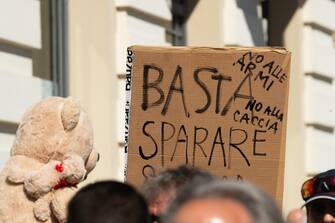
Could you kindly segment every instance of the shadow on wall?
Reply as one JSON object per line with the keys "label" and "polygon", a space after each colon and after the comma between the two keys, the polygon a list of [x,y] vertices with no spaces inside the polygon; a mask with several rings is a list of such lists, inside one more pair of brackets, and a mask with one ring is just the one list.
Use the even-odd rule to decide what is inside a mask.
{"label": "shadow on wall", "polygon": [[247,0],[249,1],[241,0],[236,0],[237,7],[241,9],[245,18],[245,20],[247,23],[248,28],[251,34],[252,40],[255,45],[258,46],[266,45],[266,39],[264,33],[267,30],[264,30],[262,22],[261,17],[258,16],[258,12],[257,8],[258,4],[258,1],[254,0]]}
{"label": "shadow on wall", "polygon": [[[250,1],[240,0],[236,0],[237,6],[242,10],[249,29],[251,32],[252,38],[255,45],[262,45],[267,42],[267,45],[276,46],[284,46],[284,33],[286,28],[297,10],[303,6],[306,0],[285,0],[277,1],[263,0],[259,1],[254,0]],[[257,15],[257,8],[258,2],[261,4],[262,10],[262,17],[268,20],[268,24],[266,32],[267,36],[267,41],[264,37],[260,39],[258,30],[262,28],[262,21],[259,19],[256,25],[254,16]]]}
{"label": "shadow on wall", "polygon": [[305,0],[292,0],[270,1],[268,0],[267,9],[269,21],[268,26],[268,33],[269,39],[268,44],[272,46],[285,46],[284,34],[287,27],[293,17],[298,9],[303,7]]}

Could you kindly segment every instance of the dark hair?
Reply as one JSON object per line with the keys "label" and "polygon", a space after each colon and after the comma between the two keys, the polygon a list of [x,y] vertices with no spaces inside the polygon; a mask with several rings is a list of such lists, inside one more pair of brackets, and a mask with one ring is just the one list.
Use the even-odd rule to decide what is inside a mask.
{"label": "dark hair", "polygon": [[227,199],[232,199],[242,204],[248,211],[251,215],[254,223],[283,223],[281,213],[274,201],[265,193],[255,186],[245,182],[226,180],[215,180],[217,181],[205,182],[201,182],[187,186],[181,191],[173,202],[169,206],[163,218],[163,223],[173,223],[176,212],[185,204],[196,199],[218,198]]}
{"label": "dark hair", "polygon": [[144,183],[141,190],[149,203],[159,195],[159,194],[170,191],[176,191],[193,182],[200,181],[210,181],[215,179],[215,177],[208,173],[198,168],[193,167],[185,165],[183,165],[173,169],[168,169],[161,172],[156,176],[147,179]]}
{"label": "dark hair", "polygon": [[149,222],[149,214],[147,205],[144,198],[131,186],[126,184],[114,181],[104,181],[88,185],[80,190],[71,200],[68,207],[68,223],[114,223],[145,223]]}

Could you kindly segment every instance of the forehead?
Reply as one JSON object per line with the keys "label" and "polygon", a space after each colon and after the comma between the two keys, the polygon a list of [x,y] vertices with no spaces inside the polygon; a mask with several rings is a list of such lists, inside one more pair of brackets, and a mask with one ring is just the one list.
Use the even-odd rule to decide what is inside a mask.
{"label": "forehead", "polygon": [[252,223],[252,216],[244,205],[239,202],[232,199],[208,198],[204,199],[196,199],[188,202],[181,206],[179,210],[176,213],[174,219],[174,223],[207,223],[211,222],[223,223],[221,222],[230,223],[236,223],[240,222],[247,223]]}

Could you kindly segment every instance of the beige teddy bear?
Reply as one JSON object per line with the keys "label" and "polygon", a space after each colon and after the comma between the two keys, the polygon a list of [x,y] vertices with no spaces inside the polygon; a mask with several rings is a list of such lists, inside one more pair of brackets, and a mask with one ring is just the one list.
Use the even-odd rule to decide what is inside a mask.
{"label": "beige teddy bear", "polygon": [[62,222],[66,222],[66,217],[67,203],[74,194],[77,184],[85,179],[88,173],[94,168],[99,157],[93,148],[93,137],[91,125],[86,114],[81,108],[78,102],[71,98],[52,97],[41,101],[26,112],[21,123],[18,128],[15,141],[11,149],[11,155],[0,175],[0,223],[5,223]]}

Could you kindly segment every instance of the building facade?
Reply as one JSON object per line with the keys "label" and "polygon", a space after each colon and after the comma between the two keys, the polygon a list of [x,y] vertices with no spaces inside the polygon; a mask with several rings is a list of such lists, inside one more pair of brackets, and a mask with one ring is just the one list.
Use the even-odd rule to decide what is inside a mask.
{"label": "building facade", "polygon": [[55,95],[67,95],[67,88],[65,78],[67,74],[66,64],[67,60],[66,46],[65,41],[66,23],[62,14],[65,8],[62,1],[55,2],[47,0],[43,1],[27,0],[15,0],[11,1],[1,0],[0,5],[1,22],[0,23],[0,91],[1,93],[0,100],[2,104],[0,111],[0,167],[2,167],[9,154],[9,150],[14,139],[14,135],[19,122],[24,111],[30,106],[43,98]]}
{"label": "building facade", "polygon": [[91,118],[95,132],[95,147],[101,154],[101,161],[88,180],[113,179],[123,180],[124,154],[123,144],[124,122],[124,100],[125,58],[127,46],[136,45],[166,46],[175,45],[206,46],[220,47],[227,46],[251,46],[282,45],[292,52],[292,58],[287,135],[284,195],[284,210],[290,210],[301,205],[300,190],[301,183],[308,177],[327,169],[333,168],[331,157],[335,155],[335,89],[333,80],[335,76],[335,46],[334,42],[335,22],[335,0],[286,0],[282,1],[248,0],[103,0],[96,1],[84,0],[0,0],[0,103],[0,168],[8,157],[17,126],[25,109],[42,98],[54,95],[78,97]]}

